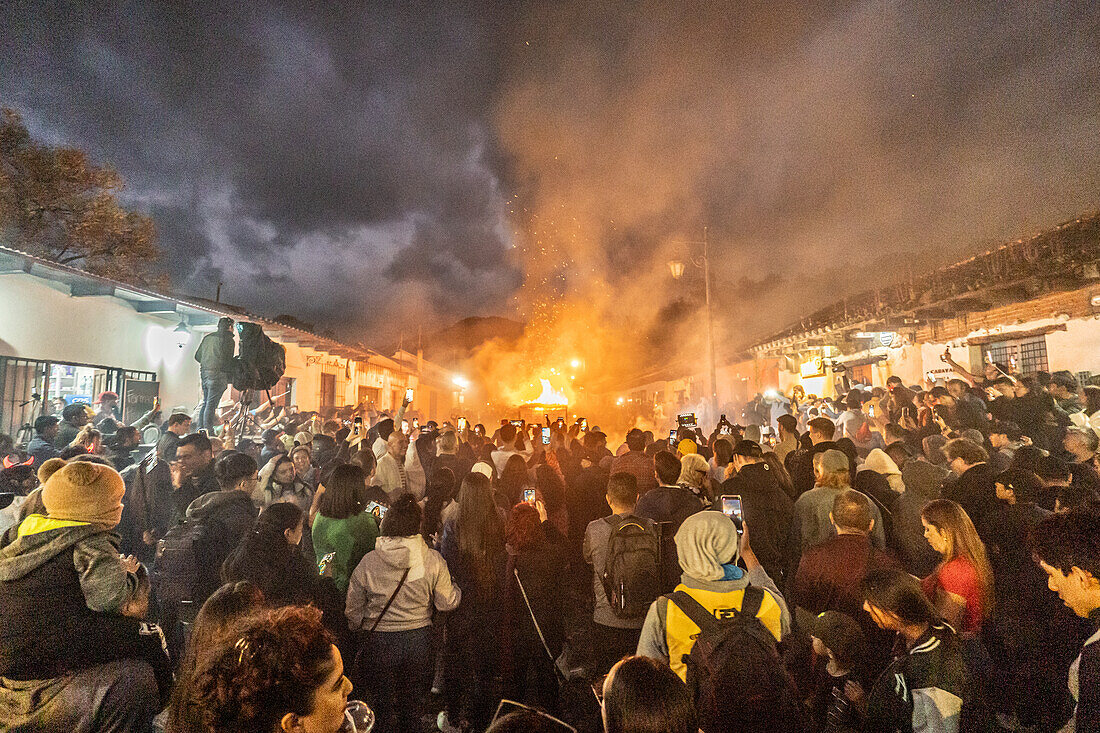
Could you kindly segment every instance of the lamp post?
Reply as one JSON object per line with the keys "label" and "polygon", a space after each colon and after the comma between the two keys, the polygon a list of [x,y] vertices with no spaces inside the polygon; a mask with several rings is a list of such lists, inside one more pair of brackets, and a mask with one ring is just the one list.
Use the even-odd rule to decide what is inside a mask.
{"label": "lamp post", "polygon": [[[705,285],[705,299],[707,330],[707,344],[709,375],[709,401],[712,412],[712,418],[716,418],[718,412],[716,362],[714,343],[710,285],[708,228],[704,226],[702,241],[683,242],[684,244],[695,245],[701,244],[703,249],[702,259],[689,258],[692,264],[703,269]],[[674,279],[680,279],[683,275],[685,266],[683,261],[673,260],[668,263],[670,273]]]}

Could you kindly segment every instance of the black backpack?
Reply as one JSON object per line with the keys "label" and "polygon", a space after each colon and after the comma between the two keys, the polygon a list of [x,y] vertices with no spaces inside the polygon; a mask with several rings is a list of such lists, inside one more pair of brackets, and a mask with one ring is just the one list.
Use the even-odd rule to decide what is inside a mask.
{"label": "black backpack", "polygon": [[241,391],[250,390],[262,391],[272,389],[283,375],[286,367],[285,354],[285,347],[272,341],[263,331],[259,325],[252,323],[242,323],[238,325],[240,337],[239,355],[233,358],[231,373],[231,380],[235,388]]}
{"label": "black backpack", "polygon": [[205,567],[211,545],[217,542],[216,531],[209,522],[191,518],[171,528],[158,542],[151,577],[152,588],[160,604],[167,610],[178,613],[181,606],[189,607],[196,611],[216,587],[217,579],[210,574],[219,572],[220,568],[213,569]]}
{"label": "black backpack", "polygon": [[[618,522],[612,529],[608,540],[605,570],[601,578],[605,592],[613,613],[619,618],[630,619],[644,617],[653,601],[659,597],[661,592],[660,539],[657,529],[652,521],[635,517],[628,517]],[[615,517],[609,517],[604,520],[613,523]]]}
{"label": "black backpack", "polygon": [[757,617],[766,591],[750,584],[745,590],[741,609],[719,609],[713,614],[683,590],[665,596],[701,629],[690,652],[682,657],[687,669],[687,685],[694,699],[701,729],[707,733],[784,733],[804,730],[797,694],[777,652],[775,638]]}

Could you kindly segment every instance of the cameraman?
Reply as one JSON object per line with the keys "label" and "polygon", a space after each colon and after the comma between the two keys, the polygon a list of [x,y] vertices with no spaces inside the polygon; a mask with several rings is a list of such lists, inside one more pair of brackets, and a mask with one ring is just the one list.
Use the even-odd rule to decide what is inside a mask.
{"label": "cameraman", "polygon": [[214,427],[218,424],[217,408],[229,382],[229,371],[234,353],[233,320],[224,316],[219,321],[217,330],[204,337],[195,353],[195,359],[200,365],[200,378],[203,394],[203,398],[198,417],[198,428],[205,430],[212,435]]}

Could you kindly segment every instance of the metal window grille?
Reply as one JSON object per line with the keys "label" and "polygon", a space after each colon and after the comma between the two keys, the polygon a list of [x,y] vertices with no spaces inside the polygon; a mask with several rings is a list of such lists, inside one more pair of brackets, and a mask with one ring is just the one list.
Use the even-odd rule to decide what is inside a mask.
{"label": "metal window grille", "polygon": [[[54,413],[51,401],[56,395],[50,394],[50,375],[53,365],[90,368],[97,370],[94,386],[101,391],[109,390],[121,394],[125,380],[156,381],[156,373],[83,363],[25,359],[12,357],[0,357],[0,431],[16,438],[16,444],[26,444],[33,435],[33,421],[41,415]],[[35,393],[40,397],[34,400]]]}
{"label": "metal window grille", "polygon": [[1032,375],[1039,371],[1048,371],[1048,356],[1045,335],[1033,338],[990,343],[982,346],[982,352],[983,360],[990,360],[1010,366],[1014,364],[1016,373],[1026,375]]}

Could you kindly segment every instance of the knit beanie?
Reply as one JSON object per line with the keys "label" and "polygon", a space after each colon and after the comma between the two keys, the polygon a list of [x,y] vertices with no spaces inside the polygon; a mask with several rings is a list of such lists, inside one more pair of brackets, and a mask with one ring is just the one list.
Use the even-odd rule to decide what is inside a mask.
{"label": "knit beanie", "polygon": [[697,445],[693,440],[685,438],[678,443],[677,451],[682,455],[697,454],[698,450]]}
{"label": "knit beanie", "polygon": [[722,580],[724,576],[722,565],[734,562],[739,558],[739,536],[735,525],[731,518],[720,512],[710,511],[701,511],[685,519],[675,536],[675,542],[680,566],[687,575],[700,580]]}
{"label": "knit beanie", "polygon": [[117,526],[121,518],[123,506],[122,502],[125,492],[125,484],[118,472],[109,466],[85,461],[74,461],[57,468],[44,483],[42,490],[42,501],[48,515],[55,519],[85,522],[109,528]]}

